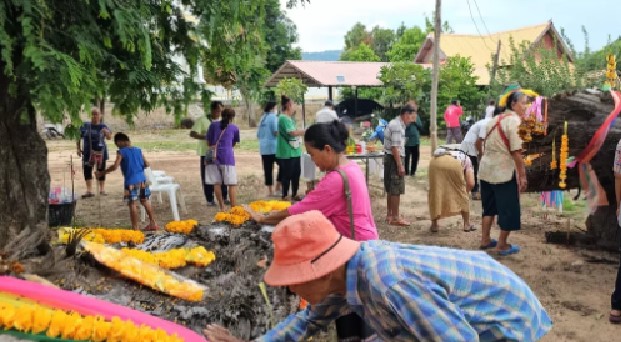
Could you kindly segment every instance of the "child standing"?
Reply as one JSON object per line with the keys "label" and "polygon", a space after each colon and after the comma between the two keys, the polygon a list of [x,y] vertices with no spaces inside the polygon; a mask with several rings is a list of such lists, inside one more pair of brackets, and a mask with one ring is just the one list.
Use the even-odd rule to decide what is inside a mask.
{"label": "child standing", "polygon": [[151,205],[149,200],[150,194],[150,190],[146,183],[146,177],[143,169],[150,165],[145,158],[140,148],[132,146],[129,137],[123,133],[117,133],[114,137],[114,142],[118,149],[115,163],[99,174],[106,174],[115,171],[120,165],[124,180],[124,199],[129,205],[132,228],[138,231],[138,216],[136,200],[140,199],[140,202],[144,207],[149,218],[149,224],[143,229],[146,231],[154,231],[159,229],[155,221]]}

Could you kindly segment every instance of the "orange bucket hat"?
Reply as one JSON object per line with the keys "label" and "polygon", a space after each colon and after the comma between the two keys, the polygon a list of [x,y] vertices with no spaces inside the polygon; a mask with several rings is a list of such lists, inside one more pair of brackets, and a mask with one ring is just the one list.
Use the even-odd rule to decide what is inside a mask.
{"label": "orange bucket hat", "polygon": [[284,286],[300,284],[317,279],[335,270],[346,263],[357,251],[360,246],[360,242],[351,240],[339,234],[331,222],[320,211],[310,211],[302,214],[290,216],[277,225],[272,234],[272,240],[274,244],[274,259],[264,277],[265,282],[272,286]]}

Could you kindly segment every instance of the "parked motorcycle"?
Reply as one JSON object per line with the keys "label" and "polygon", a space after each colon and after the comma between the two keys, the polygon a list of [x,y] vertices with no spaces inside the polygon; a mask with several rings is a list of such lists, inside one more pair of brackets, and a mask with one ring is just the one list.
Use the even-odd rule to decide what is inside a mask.
{"label": "parked motorcycle", "polygon": [[61,132],[59,131],[55,125],[47,124],[45,124],[44,127],[41,132],[41,136],[45,139],[49,139],[47,140],[59,138],[64,139],[65,135]]}

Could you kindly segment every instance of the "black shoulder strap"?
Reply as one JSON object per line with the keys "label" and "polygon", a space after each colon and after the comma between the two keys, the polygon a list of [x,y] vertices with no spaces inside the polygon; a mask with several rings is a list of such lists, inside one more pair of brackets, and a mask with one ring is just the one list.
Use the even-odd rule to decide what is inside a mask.
{"label": "black shoulder strap", "polygon": [[350,222],[351,238],[352,240],[356,240],[355,233],[355,229],[353,213],[351,194],[348,178],[346,174],[343,170],[339,169],[338,170],[339,174],[340,174],[343,181],[344,191],[345,199],[346,197],[348,211]]}

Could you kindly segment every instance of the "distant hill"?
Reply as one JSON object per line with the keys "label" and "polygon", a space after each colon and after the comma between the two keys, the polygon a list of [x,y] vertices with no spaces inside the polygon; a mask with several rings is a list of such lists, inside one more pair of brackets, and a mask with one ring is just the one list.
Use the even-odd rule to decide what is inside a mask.
{"label": "distant hill", "polygon": [[325,50],[327,51],[309,52],[302,52],[302,60],[328,61],[338,61],[342,52],[341,50]]}

